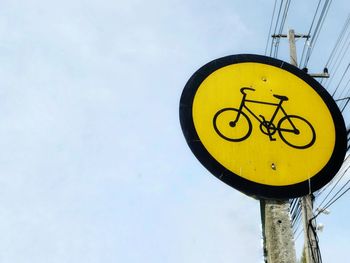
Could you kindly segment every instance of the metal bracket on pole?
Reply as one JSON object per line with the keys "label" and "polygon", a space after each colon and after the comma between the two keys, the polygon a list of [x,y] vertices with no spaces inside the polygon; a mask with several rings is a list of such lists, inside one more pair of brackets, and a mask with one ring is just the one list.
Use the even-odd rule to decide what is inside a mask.
{"label": "metal bracket on pole", "polygon": [[[295,34],[294,30],[289,30],[289,34],[274,34],[270,36],[273,38],[288,38],[289,40],[290,51],[291,61],[295,56],[295,63],[291,63],[293,62],[290,63],[296,66],[297,66],[296,50],[295,43],[295,38],[305,38],[308,40],[310,37],[310,35],[296,34]],[[310,73],[307,74],[314,78],[329,78],[330,76],[328,72],[325,72],[321,73]],[[291,31],[293,32],[291,35]],[[292,54],[293,52],[293,56]]]}
{"label": "metal bracket on pole", "polygon": [[330,77],[329,73],[310,73],[309,75],[314,78],[328,78]]}

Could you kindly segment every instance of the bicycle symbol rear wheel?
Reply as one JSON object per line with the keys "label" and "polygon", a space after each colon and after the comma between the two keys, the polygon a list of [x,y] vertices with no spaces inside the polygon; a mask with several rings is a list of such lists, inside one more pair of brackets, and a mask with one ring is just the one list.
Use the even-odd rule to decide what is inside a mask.
{"label": "bicycle symbol rear wheel", "polygon": [[[213,121],[213,125],[215,130],[219,136],[228,141],[235,142],[242,141],[249,137],[252,131],[252,125],[250,120],[246,114],[242,112],[235,108],[225,108],[218,111],[214,116]],[[239,114],[239,118],[237,119],[238,114]]]}
{"label": "bicycle symbol rear wheel", "polygon": [[[277,128],[280,138],[288,145],[294,148],[301,149],[305,149],[311,147],[314,143],[316,139],[316,134],[314,129],[310,123],[305,119],[299,116],[295,115],[286,115],[278,122]],[[295,128],[292,127],[292,123],[293,124]]]}

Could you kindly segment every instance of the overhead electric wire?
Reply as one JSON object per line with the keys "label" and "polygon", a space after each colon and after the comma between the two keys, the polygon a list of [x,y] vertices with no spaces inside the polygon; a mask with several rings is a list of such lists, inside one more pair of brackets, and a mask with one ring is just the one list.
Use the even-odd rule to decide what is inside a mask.
{"label": "overhead electric wire", "polygon": [[[345,44],[347,42],[344,38],[349,27],[350,23],[350,14],[349,14],[340,32],[336,42],[332,50],[324,67],[330,72],[332,72],[331,77],[332,80],[334,76],[336,72],[337,71],[333,71],[333,62],[335,57],[339,58],[339,54],[343,53],[338,51],[342,49],[341,47],[340,49],[342,41],[343,43],[343,40]],[[320,82],[322,85],[324,81],[325,83],[326,84],[329,80],[329,78],[322,78]],[[334,64],[336,65],[337,63],[335,62]]]}
{"label": "overhead electric wire", "polygon": [[350,66],[350,63],[349,63],[343,73],[341,78],[336,87],[332,95],[332,97],[334,97],[336,93],[337,92],[340,85]]}
{"label": "overhead electric wire", "polygon": [[[306,232],[307,232],[308,239],[309,243],[309,247],[314,247],[314,245],[316,245],[316,249],[312,249],[311,250],[311,255],[313,259],[313,262],[318,263],[322,263],[321,250],[320,252],[319,243],[319,239],[315,228],[312,222],[313,221],[315,220],[315,216],[314,218],[310,219],[308,223],[308,228]],[[312,242],[312,240],[310,236],[310,230],[311,228],[311,232],[314,237],[314,241],[316,242]],[[315,255],[315,250],[316,250],[316,254]]]}
{"label": "overhead electric wire", "polygon": [[347,95],[350,95],[350,90],[348,89],[347,88],[350,82],[350,78],[349,78],[342,90],[340,94],[339,95],[340,100],[341,98],[345,98],[349,96]]}
{"label": "overhead electric wire", "polygon": [[[336,181],[334,184],[334,180],[330,183],[328,184],[318,193],[316,198],[318,198],[326,189],[332,185],[333,185],[333,186],[327,195],[319,205],[320,208],[322,205],[328,197],[338,184],[341,180],[344,177],[345,173],[341,173],[343,174],[338,177],[337,177]],[[349,157],[348,155],[344,161],[345,164],[347,161],[350,157],[350,154]],[[345,167],[344,169],[346,169]]]}
{"label": "overhead electric wire", "polygon": [[303,229],[301,229],[297,235],[296,234],[295,241],[297,241],[303,231]]}
{"label": "overhead electric wire", "polygon": [[298,213],[296,218],[293,222],[293,228],[294,230],[293,232],[295,235],[298,230],[301,224],[301,209]]}
{"label": "overhead electric wire", "polygon": [[[348,191],[350,190],[350,187],[349,187],[344,191],[340,194],[341,191],[350,183],[350,179],[349,179],[327,202],[322,208],[322,205],[328,197],[330,193],[334,190],[335,186],[331,189],[331,190],[323,200],[316,210],[320,211],[316,214],[316,216],[315,217],[319,215],[323,211],[327,209],[338,200],[342,196]],[[350,163],[345,169],[345,170],[341,176],[341,178],[345,176],[343,175],[346,175],[350,167]],[[341,179],[337,180],[340,181],[340,180]]]}
{"label": "overhead electric wire", "polygon": [[[343,96],[340,100],[341,102],[339,106],[339,107],[341,111],[341,113],[343,113],[345,109],[346,109],[348,105],[350,105],[349,103],[350,99],[350,90],[348,90],[348,92],[344,98]],[[346,83],[349,84],[349,83],[350,82]],[[348,140],[349,142],[349,139]]]}
{"label": "overhead electric wire", "polygon": [[324,209],[327,209],[331,206],[337,201],[346,193],[350,190],[350,187],[348,187],[345,191],[334,200],[327,205]]}
{"label": "overhead electric wire", "polygon": [[311,51],[310,49],[310,54],[307,58],[306,63],[306,66],[308,62],[312,52],[318,39],[320,33],[324,22],[329,10],[332,0],[326,0],[326,1],[321,12],[320,17],[317,24],[315,29],[313,38],[312,39],[312,43],[310,43]]}
{"label": "overhead electric wire", "polygon": [[[338,184],[343,177],[344,177],[345,173],[344,172],[333,186],[326,196],[320,204],[319,207],[323,206],[322,205],[332,192]],[[349,181],[345,184],[346,185]]]}
{"label": "overhead electric wire", "polygon": [[290,213],[292,226],[293,232],[293,234],[295,237],[301,225],[301,214],[300,198],[294,198],[296,199],[292,199],[290,203]]}
{"label": "overhead electric wire", "polygon": [[[347,30],[349,27],[349,25],[347,25],[347,27],[345,31],[344,32],[344,36],[346,35],[345,39],[343,37],[342,41],[344,39],[344,40],[341,46],[340,51],[339,51],[337,56],[336,57],[333,67],[331,67],[331,65],[330,64],[330,69],[334,68],[335,66],[339,64],[339,59],[345,56],[342,55],[347,51],[347,48],[346,43],[348,43],[350,34],[350,31],[346,34],[345,34]],[[341,43],[340,41],[339,45]]]}
{"label": "overhead electric wire", "polygon": [[295,220],[298,215],[298,211],[300,210],[299,199],[300,198],[294,198],[296,199],[292,199],[292,201],[290,203],[290,214],[292,221],[293,225]]}
{"label": "overhead electric wire", "polygon": [[296,230],[297,229],[300,222],[301,216],[301,209],[297,211],[294,218],[292,220],[292,228]]}
{"label": "overhead electric wire", "polygon": [[[273,57],[277,57],[279,48],[280,38],[284,28],[289,10],[290,6],[291,0],[281,0],[279,6],[276,19],[274,19],[276,13],[277,1],[277,0],[275,2],[269,30],[269,36],[271,33],[272,28],[274,28],[273,30],[272,39],[270,47],[270,51],[269,55]],[[267,54],[267,52],[269,45],[270,42],[268,38],[267,43],[265,49],[265,54]]]}
{"label": "overhead electric wire", "polygon": [[313,17],[310,27],[308,32],[306,41],[305,41],[301,57],[300,62],[303,61],[304,55],[306,48],[306,47],[309,43],[309,40],[310,36],[313,26],[315,20],[321,3],[321,0],[319,0],[318,4],[316,8],[316,10]]}
{"label": "overhead electric wire", "polygon": [[324,4],[317,23],[314,30],[311,38],[310,43],[308,47],[303,65],[304,68],[308,66],[307,65],[308,63],[315,46],[320,33],[324,22],[329,10],[332,0],[326,0]]}
{"label": "overhead electric wire", "polygon": [[[275,0],[274,6],[271,19],[269,30],[267,38],[267,41],[264,54],[266,55],[267,54],[267,50],[269,45],[271,37],[271,31],[274,18],[277,2],[277,0]],[[272,42],[271,45],[273,45],[273,41],[271,41]]]}
{"label": "overhead electric wire", "polygon": [[[277,28],[279,21],[282,8],[283,4],[283,0],[281,0],[277,17],[275,24],[274,32],[273,35],[277,34],[276,33]],[[278,40],[279,42],[279,38],[276,38],[276,40],[273,38],[271,45],[270,52],[270,56],[272,56],[273,51],[273,47],[276,46],[276,41]]]}
{"label": "overhead electric wire", "polygon": [[299,203],[296,203],[296,205],[292,211],[291,209],[291,218],[294,225],[294,221],[296,221],[298,216],[299,210],[300,212],[300,207]]}
{"label": "overhead electric wire", "polygon": [[[276,57],[278,56],[280,40],[286,21],[290,5],[291,0],[281,1],[278,8],[277,5],[277,0],[275,0],[265,49],[265,56],[270,50],[270,56]],[[320,11],[322,0],[319,0],[316,10],[311,23],[307,37],[307,40],[304,45],[300,65],[307,67],[321,32],[332,2],[332,0],[325,0],[321,12]],[[331,66],[337,69],[332,74],[333,77],[339,68],[349,47],[350,43],[349,39],[350,33],[347,34],[350,23],[350,15],[349,15],[343,27],[327,61],[325,67]],[[348,171],[349,167],[347,167],[343,173],[336,180],[334,185],[330,184],[319,193],[318,198],[326,188],[332,186],[331,190],[327,194],[325,198],[321,201],[320,208],[325,202],[324,209],[325,209],[333,204],[350,189],[350,187],[345,189],[350,181],[349,179],[334,195],[335,190]],[[292,223],[294,237],[297,233],[295,240],[297,240],[302,232],[302,229],[300,230],[302,210],[299,201],[300,199],[297,198],[290,201],[290,215]],[[318,214],[310,220],[308,224],[309,229],[311,226],[312,231],[306,231],[308,236],[313,235],[316,241],[316,252],[312,250],[312,256],[315,262],[322,262],[321,254],[319,249],[317,233],[312,223]],[[346,78],[350,63],[343,73],[332,95],[340,97],[344,94],[347,95],[346,89],[350,81],[350,79],[343,86],[343,82]],[[272,29],[275,37],[270,40]],[[328,87],[333,79],[331,78],[328,85]]]}
{"label": "overhead electric wire", "polygon": [[[311,46],[311,50],[310,55],[311,57],[311,53],[312,53],[314,49],[320,34],[322,28],[325,20],[328,14],[332,1],[333,0],[330,0],[328,3],[326,2],[324,10],[324,12],[320,21],[319,28],[316,33],[314,42]],[[310,56],[307,60],[307,64],[308,63]],[[323,13],[323,10],[322,11]]]}
{"label": "overhead electric wire", "polygon": [[290,212],[289,212],[291,216],[292,221],[293,220],[294,214],[295,213],[296,201],[295,201],[297,198],[293,199],[291,199],[290,202]]}
{"label": "overhead electric wire", "polygon": [[[348,87],[350,82],[350,79],[349,74],[347,74],[350,67],[350,63],[349,63],[342,76],[332,96],[334,96],[333,97],[337,103],[338,106],[342,113],[343,113],[349,104],[350,96],[350,91]],[[342,88],[340,88],[343,81],[346,74],[348,77],[348,79],[345,85],[342,85]]]}
{"label": "overhead electric wire", "polygon": [[[349,102],[350,93],[350,89],[348,89],[348,86],[350,82],[350,79],[349,74],[347,74],[348,78],[348,79],[345,85],[340,89],[339,90],[338,89],[339,88],[341,83],[342,83],[345,76],[348,71],[349,67],[350,67],[350,63],[349,63],[342,76],[333,94],[333,96],[338,103],[339,101],[338,105],[342,113],[344,111],[347,106]],[[339,91],[337,96],[335,97],[335,95],[337,91],[337,89]]]}
{"label": "overhead electric wire", "polygon": [[[321,209],[325,210],[327,209],[337,201],[347,192],[350,190],[350,187],[346,188],[346,190],[342,192],[339,196],[337,196],[340,192],[340,191],[344,189],[344,188],[350,181],[349,179],[346,184],[344,184],[342,188],[335,194],[333,198],[329,200],[329,202]],[[348,167],[346,171],[348,171],[348,170],[350,167]]]}
{"label": "overhead electric wire", "polygon": [[335,54],[339,46],[342,41],[349,26],[350,19],[350,15],[348,15],[348,16],[339,35],[337,40],[335,44],[327,61],[325,65],[325,69],[326,68],[330,65],[333,60]]}
{"label": "overhead electric wire", "polygon": [[[287,0],[285,4],[283,14],[279,28],[278,34],[281,35],[283,31],[283,30],[286,20],[290,5],[291,0]],[[277,38],[277,40],[274,55],[275,59],[278,56],[278,52],[279,48],[280,38]]]}
{"label": "overhead electric wire", "polygon": [[[343,42],[343,43],[338,54],[337,55],[333,66],[329,68],[329,71],[332,71],[331,79],[330,77],[325,84],[326,89],[328,90],[330,85],[332,82],[337,73],[339,68],[342,64],[342,62],[348,49],[349,49],[350,43],[350,29],[345,39]],[[336,68],[333,70],[334,66]]]}

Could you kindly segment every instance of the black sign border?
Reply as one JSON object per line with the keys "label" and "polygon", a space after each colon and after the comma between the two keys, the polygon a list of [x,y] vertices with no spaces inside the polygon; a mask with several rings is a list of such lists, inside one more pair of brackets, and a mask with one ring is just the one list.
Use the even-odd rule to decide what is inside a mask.
{"label": "black sign border", "polygon": [[[273,58],[260,55],[246,54],[240,54],[238,55],[232,55],[216,59],[203,66],[192,75],[185,86],[181,96],[179,112],[181,128],[188,144],[193,153],[206,169],[219,179],[232,187],[250,196],[260,199],[288,199],[303,196],[318,190],[327,184],[334,177],[341,167],[345,157],[347,146],[346,130],[344,120],[338,107],[328,92],[314,79],[306,73],[298,68],[286,62]],[[336,138],[334,149],[330,159],[320,172],[315,175],[308,180],[295,184],[284,186],[273,186],[261,184],[248,180],[228,170],[222,165],[209,153],[201,142],[195,128],[192,116],[192,109],[194,97],[198,88],[205,79],[212,73],[220,68],[234,64],[252,62],[270,65],[288,71],[303,80],[319,94],[327,106],[331,114],[335,126]]]}

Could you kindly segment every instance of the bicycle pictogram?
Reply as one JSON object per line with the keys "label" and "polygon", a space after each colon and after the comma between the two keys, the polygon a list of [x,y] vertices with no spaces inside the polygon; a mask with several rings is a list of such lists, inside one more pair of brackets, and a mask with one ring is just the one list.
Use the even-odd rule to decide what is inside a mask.
{"label": "bicycle pictogram", "polygon": [[[276,98],[280,100],[277,103],[246,99],[247,95],[246,91],[255,91],[255,89],[248,87],[242,87],[240,90],[243,95],[239,108],[225,108],[221,109],[214,115],[213,122],[214,129],[219,136],[224,139],[231,142],[238,142],[246,140],[251,134],[253,129],[252,122],[247,113],[248,113],[260,123],[259,127],[261,132],[269,137],[270,141],[276,141],[275,134],[277,132],[282,141],[293,148],[304,149],[311,147],[315,143],[316,137],[316,133],[311,123],[301,116],[288,114],[282,105],[284,101],[289,101],[288,97],[282,95],[272,94]],[[253,111],[249,106],[250,103],[269,105],[275,107],[272,117],[269,120],[261,114],[257,115]],[[281,114],[280,113],[284,115],[278,120],[277,120]]]}

